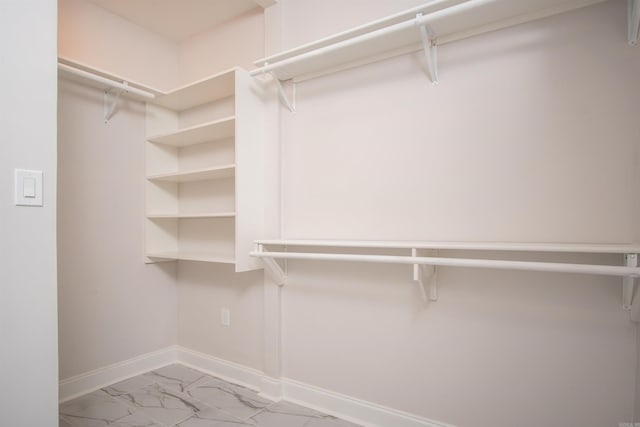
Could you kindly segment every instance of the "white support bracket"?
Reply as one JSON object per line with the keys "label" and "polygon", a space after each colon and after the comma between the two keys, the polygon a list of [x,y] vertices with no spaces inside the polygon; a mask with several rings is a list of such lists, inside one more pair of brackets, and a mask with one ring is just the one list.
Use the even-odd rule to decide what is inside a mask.
{"label": "white support bracket", "polygon": [[438,83],[437,56],[437,47],[434,34],[427,23],[421,23],[422,12],[416,15],[416,24],[419,28],[427,65],[431,80],[434,85]]}
{"label": "white support bracket", "polygon": [[[433,301],[437,301],[437,290],[436,267],[431,265],[415,264],[413,266],[413,279],[418,283],[422,298],[424,302]],[[412,256],[417,257],[417,249],[412,248]],[[429,291],[427,295],[426,287],[429,286]]]}
{"label": "white support bracket", "polygon": [[[282,104],[284,104],[290,112],[295,113],[296,86],[295,82],[292,82],[292,91],[291,102],[289,99],[285,90],[284,86],[281,81],[275,73],[271,72],[271,76],[275,82],[277,87],[279,98]],[[267,67],[270,63],[266,62],[263,67]]]}
{"label": "white support bracket", "polygon": [[640,26],[640,0],[628,0],[628,41],[629,45],[634,46],[638,43],[639,34]]}
{"label": "white support bracket", "polygon": [[287,107],[290,112],[295,113],[296,85],[294,81],[292,84],[292,100],[290,101],[282,83],[278,78],[274,76],[274,79],[276,83],[278,90],[279,97],[282,103]]}
{"label": "white support bracket", "polygon": [[[283,286],[286,282],[287,276],[285,272],[274,258],[266,257],[261,257],[262,260],[268,272],[272,278],[278,286]],[[265,253],[263,245],[257,244],[256,251],[260,253]]]}
{"label": "white support bracket", "polygon": [[[635,288],[635,278],[627,276],[623,277],[622,301],[623,309],[626,310],[630,310],[632,305]],[[638,254],[625,254],[625,265],[628,267],[637,267],[638,263]]]}
{"label": "white support bracket", "polygon": [[[113,116],[116,110],[118,104],[122,95],[122,93],[126,91],[125,89],[106,89],[104,92],[104,105],[103,109],[104,113],[104,120],[106,124]],[[123,82],[123,85],[128,86],[128,82]],[[112,92],[116,92],[114,96],[110,96]]]}

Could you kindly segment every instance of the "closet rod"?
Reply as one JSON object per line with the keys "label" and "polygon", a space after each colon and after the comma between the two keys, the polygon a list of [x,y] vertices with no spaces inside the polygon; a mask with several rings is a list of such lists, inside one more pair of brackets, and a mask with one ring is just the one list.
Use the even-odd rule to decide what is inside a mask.
{"label": "closet rod", "polygon": [[127,82],[122,82],[116,81],[91,73],[62,63],[58,63],[58,69],[92,81],[107,85],[109,87],[125,91],[142,97],[148,99],[154,99],[156,94],[132,87],[127,84]]}
{"label": "closet rod", "polygon": [[640,277],[640,267],[560,263],[545,262],[475,259],[432,257],[396,256],[384,255],[337,254],[317,253],[274,252],[257,250],[250,253],[249,255],[260,258],[283,259],[341,261],[390,263],[399,264],[414,264],[437,266],[466,267],[481,268],[506,269],[530,271],[574,273],[637,278]]}
{"label": "closet rod", "polygon": [[412,19],[367,33],[329,45],[322,47],[273,63],[266,64],[261,67],[250,72],[250,76],[255,76],[265,73],[274,72],[283,67],[320,56],[330,52],[380,38],[413,27],[430,24],[432,21],[472,9],[488,4],[494,3],[497,0],[470,0],[464,3],[458,4]]}

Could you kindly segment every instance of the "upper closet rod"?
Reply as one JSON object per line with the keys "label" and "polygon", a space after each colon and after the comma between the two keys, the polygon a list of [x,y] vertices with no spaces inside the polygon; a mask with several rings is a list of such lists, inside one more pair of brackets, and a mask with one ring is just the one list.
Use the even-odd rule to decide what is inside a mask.
{"label": "upper closet rod", "polygon": [[278,69],[305,60],[311,59],[332,51],[369,41],[413,27],[418,28],[423,25],[427,25],[435,20],[466,11],[495,2],[497,0],[471,0],[464,3],[458,4],[396,24],[367,33],[345,40],[313,50],[305,52],[295,56],[272,63],[268,63],[257,69],[250,72],[250,75],[255,76],[265,73],[274,72],[277,74]]}
{"label": "upper closet rod", "polygon": [[134,94],[147,99],[154,99],[156,94],[129,86],[126,82],[119,82],[79,69],[62,63],[58,63],[58,69],[99,83],[104,84],[109,87],[117,89]]}

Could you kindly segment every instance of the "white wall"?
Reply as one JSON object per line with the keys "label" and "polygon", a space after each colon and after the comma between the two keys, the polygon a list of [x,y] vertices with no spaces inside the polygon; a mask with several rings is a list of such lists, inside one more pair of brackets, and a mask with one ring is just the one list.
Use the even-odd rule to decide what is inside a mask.
{"label": "white wall", "polygon": [[[2,142],[0,146],[0,312],[0,374],[4,388],[0,394],[0,409],[2,424],[18,427],[57,426],[57,379],[56,261],[56,2],[40,0],[28,2],[9,0],[0,3],[0,14],[2,69],[0,80],[0,123],[2,130]],[[44,184],[44,207],[14,207],[14,168],[43,170]]]}
{"label": "white wall", "polygon": [[59,178],[58,233],[60,349],[60,377],[64,379],[173,345],[177,342],[176,263],[144,264],[144,172],[145,109],[143,103],[126,100],[107,124],[103,119],[103,95],[101,91],[64,80],[59,81]]}
{"label": "white wall", "polygon": [[162,90],[170,90],[176,86],[179,78],[178,45],[103,9],[83,0],[59,0],[59,55],[70,58],[110,72],[116,75]]}
{"label": "white wall", "polygon": [[[640,67],[640,51],[625,44],[626,7],[623,1],[608,3],[440,47],[440,85],[431,86],[423,70],[421,54],[410,55],[298,84],[296,114],[283,114],[284,186],[284,238],[324,238],[571,242],[632,242],[638,240],[638,198],[634,183],[638,182],[638,124],[633,107],[640,95],[636,80]],[[283,364],[286,377],[459,426],[603,426],[633,418],[635,329],[620,306],[620,280],[566,275],[439,269],[440,300],[423,308],[408,267],[289,262],[289,281],[283,292]],[[361,8],[340,1],[283,0],[283,44],[288,47],[325,35],[325,24],[339,7],[341,26],[361,24]],[[612,257],[590,259],[599,262],[621,262]],[[377,1],[379,8],[391,7],[392,1]]]}
{"label": "white wall", "polygon": [[178,60],[180,65],[180,84],[186,84],[204,78],[218,72],[237,66],[252,70],[254,61],[262,57],[264,53],[264,25],[263,12],[262,8],[257,8],[227,22],[214,29],[193,37],[181,43]]}

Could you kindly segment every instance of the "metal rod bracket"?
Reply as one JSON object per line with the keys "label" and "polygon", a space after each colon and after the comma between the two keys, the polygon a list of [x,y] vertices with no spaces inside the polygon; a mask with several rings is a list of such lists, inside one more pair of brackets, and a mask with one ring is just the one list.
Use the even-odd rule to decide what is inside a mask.
{"label": "metal rod bracket", "polygon": [[[263,263],[267,271],[278,286],[282,286],[286,283],[287,275],[286,273],[274,258],[268,257],[261,257]],[[265,253],[263,244],[257,244],[255,249],[257,253]]]}
{"label": "metal rod bracket", "polygon": [[[104,120],[106,124],[113,116],[116,110],[118,104],[121,98],[123,92],[127,91],[124,89],[106,89],[104,92],[104,105],[103,109],[104,113]],[[121,83],[125,86],[128,86],[128,82]],[[115,94],[114,96],[110,96],[113,91]]]}
{"label": "metal rod bracket", "polygon": [[[635,278],[628,276],[623,277],[622,301],[623,309],[626,310],[630,310],[632,305],[633,300],[633,296],[635,288]],[[628,267],[637,267],[638,263],[638,254],[625,254],[625,265]]]}
{"label": "metal rod bracket", "polygon": [[[274,72],[270,72],[271,75],[276,84],[278,92],[279,98],[282,104],[284,104],[290,112],[294,113],[296,111],[295,107],[296,91],[296,87],[295,82],[292,82],[292,96],[290,101],[281,80],[277,76]],[[267,61],[264,65],[265,69],[269,65]]]}
{"label": "metal rod bracket", "polygon": [[416,25],[418,26],[420,33],[427,65],[431,80],[434,85],[438,83],[437,54],[437,46],[434,34],[430,27],[425,23],[421,23],[420,18],[424,15],[421,13],[416,14]]}
{"label": "metal rod bracket", "polygon": [[[413,279],[418,283],[422,298],[424,302],[433,301],[437,301],[437,290],[436,267],[432,265],[414,264],[413,267],[414,272],[413,275]],[[412,247],[412,256],[417,257],[417,250]],[[427,287],[429,288],[429,292],[427,294]]]}

